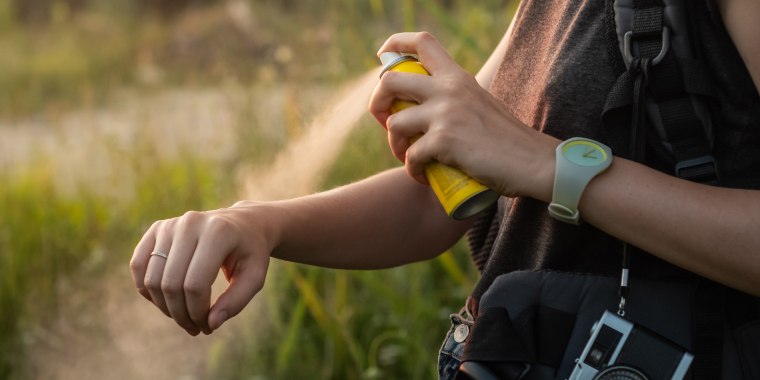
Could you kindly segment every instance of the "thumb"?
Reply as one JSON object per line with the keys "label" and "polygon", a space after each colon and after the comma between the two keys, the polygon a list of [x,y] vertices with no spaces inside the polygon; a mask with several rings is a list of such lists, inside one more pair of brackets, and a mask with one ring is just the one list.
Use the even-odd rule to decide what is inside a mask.
{"label": "thumb", "polygon": [[230,277],[229,285],[219,296],[215,301],[209,313],[208,320],[209,327],[213,330],[218,329],[224,322],[240,313],[243,309],[250,301],[263,287],[268,265],[268,258],[262,265],[254,265],[244,266],[235,271]]}

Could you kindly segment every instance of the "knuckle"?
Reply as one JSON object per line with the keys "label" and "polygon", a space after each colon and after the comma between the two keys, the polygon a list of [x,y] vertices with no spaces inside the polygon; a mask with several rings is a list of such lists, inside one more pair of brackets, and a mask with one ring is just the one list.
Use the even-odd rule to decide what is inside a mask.
{"label": "knuckle", "polygon": [[158,221],[154,223],[156,236],[163,235],[167,235],[171,236],[176,222],[177,218],[167,219]]}
{"label": "knuckle", "polygon": [[153,276],[149,275],[146,275],[143,284],[146,289],[152,291],[161,291],[161,282]]}
{"label": "knuckle", "polygon": [[160,289],[163,293],[170,296],[175,296],[179,294],[183,291],[181,283],[174,281],[170,279],[165,279],[161,281]]}
{"label": "knuckle", "polygon": [[386,127],[392,138],[395,138],[394,134],[396,133],[397,126],[395,125],[395,121],[397,117],[398,116],[392,115],[391,115],[387,118],[386,123]]}
{"label": "knuckle", "polygon": [[186,280],[183,287],[185,295],[190,296],[197,297],[201,296],[206,292],[206,288],[200,281],[196,280]]}
{"label": "knuckle", "polygon": [[400,38],[398,37],[404,33],[401,32],[391,34],[388,38],[388,40],[392,40],[398,38]]}
{"label": "knuckle", "polygon": [[161,226],[164,224],[165,220],[157,220],[152,223],[148,231],[155,231],[160,230]]}
{"label": "knuckle", "polygon": [[439,133],[436,134],[436,142],[441,146],[450,146],[456,144],[458,139],[458,134],[455,128],[449,128],[445,126],[439,129]]}
{"label": "knuckle", "polygon": [[143,262],[136,259],[136,257],[134,257],[130,260],[129,265],[130,271],[133,273],[141,273],[145,271],[146,270],[146,266]]}
{"label": "knuckle", "polygon": [[206,227],[210,234],[224,234],[231,229],[233,224],[227,217],[219,215],[214,215],[208,219]]}
{"label": "knuckle", "polygon": [[421,31],[416,34],[415,38],[418,43],[427,43],[436,41],[436,38],[430,32],[426,31]]}
{"label": "knuckle", "polygon": [[460,144],[458,135],[454,128],[442,128],[436,136],[436,142],[438,147],[435,159],[445,164],[452,164],[452,151]]}
{"label": "knuckle", "polygon": [[418,165],[420,161],[420,158],[419,149],[410,148],[405,152],[404,159],[405,163],[408,168],[410,167],[414,167]]}
{"label": "knuckle", "polygon": [[195,224],[201,221],[203,217],[203,213],[198,211],[186,211],[181,218],[183,224],[191,224],[189,225]]}

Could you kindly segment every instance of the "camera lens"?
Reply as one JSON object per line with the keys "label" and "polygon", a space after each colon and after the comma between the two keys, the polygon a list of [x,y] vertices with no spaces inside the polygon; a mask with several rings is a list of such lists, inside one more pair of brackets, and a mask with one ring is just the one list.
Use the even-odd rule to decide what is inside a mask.
{"label": "camera lens", "polygon": [[607,368],[599,372],[594,378],[596,380],[650,380],[647,376],[640,371],[634,368],[628,366],[620,365],[616,365]]}

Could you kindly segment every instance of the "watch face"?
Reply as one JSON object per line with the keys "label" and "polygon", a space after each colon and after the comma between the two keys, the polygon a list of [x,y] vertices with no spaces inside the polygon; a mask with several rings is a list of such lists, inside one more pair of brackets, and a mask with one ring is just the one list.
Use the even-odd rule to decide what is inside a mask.
{"label": "watch face", "polygon": [[609,158],[607,153],[602,146],[591,141],[583,140],[578,140],[574,141],[570,141],[562,147],[562,155],[571,162],[578,165],[591,167],[600,165],[606,162]]}

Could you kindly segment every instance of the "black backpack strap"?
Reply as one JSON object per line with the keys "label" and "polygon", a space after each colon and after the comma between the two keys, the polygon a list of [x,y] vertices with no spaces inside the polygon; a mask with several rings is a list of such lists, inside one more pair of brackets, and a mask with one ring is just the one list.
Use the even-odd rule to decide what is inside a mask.
{"label": "black backpack strap", "polygon": [[[689,39],[691,26],[688,21],[688,1],[670,0],[615,0],[612,6],[616,39],[626,68],[610,91],[602,116],[613,146],[627,153],[627,157],[642,162],[648,162],[645,152],[651,151],[671,162],[671,174],[685,179],[708,184],[718,184],[718,166],[712,154],[713,142],[711,113],[706,99],[715,95],[709,73],[699,61]],[[651,137],[646,133],[650,130],[654,131]]]}

